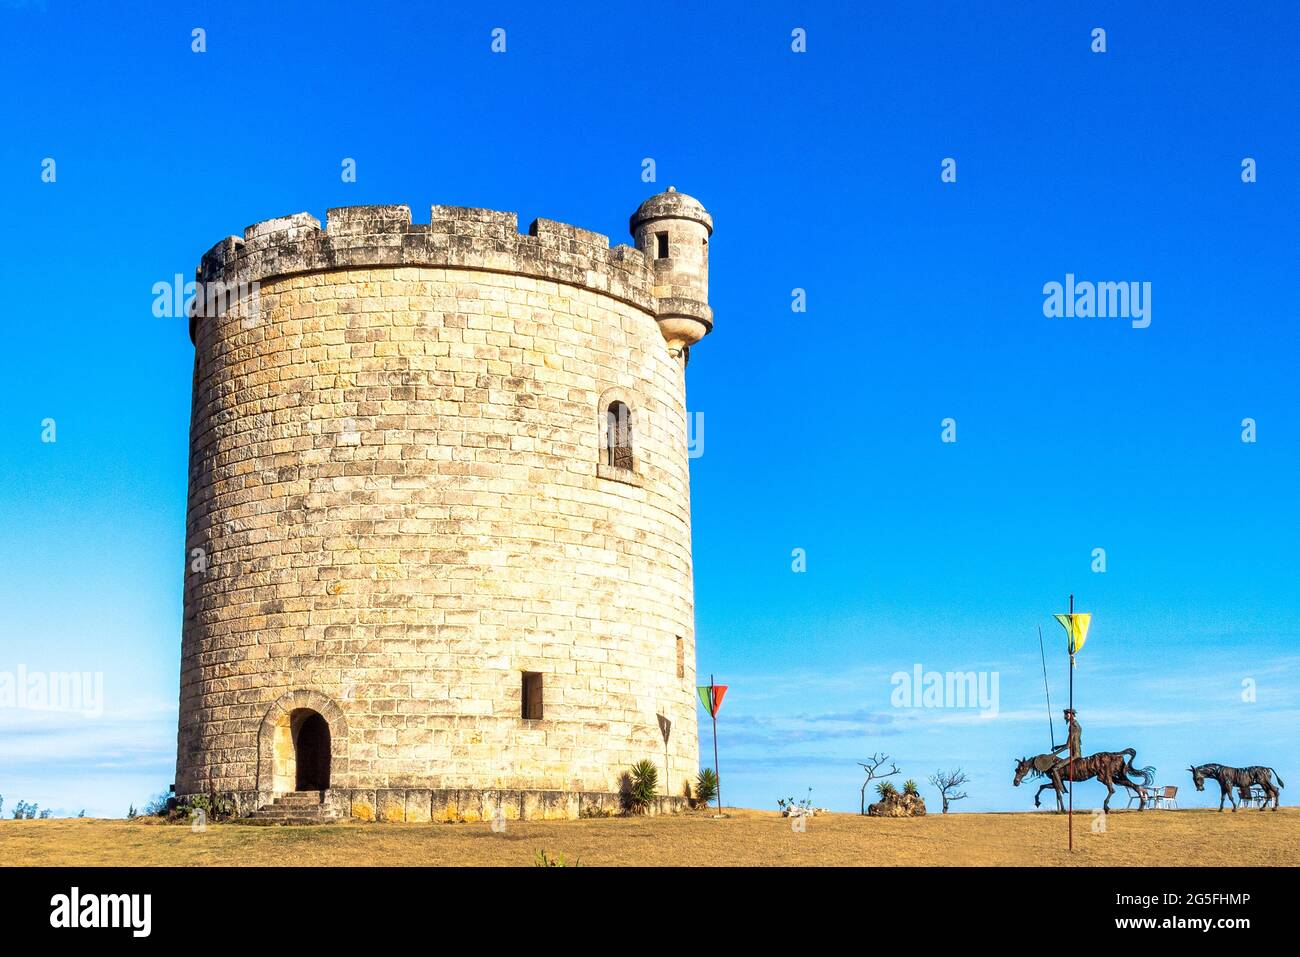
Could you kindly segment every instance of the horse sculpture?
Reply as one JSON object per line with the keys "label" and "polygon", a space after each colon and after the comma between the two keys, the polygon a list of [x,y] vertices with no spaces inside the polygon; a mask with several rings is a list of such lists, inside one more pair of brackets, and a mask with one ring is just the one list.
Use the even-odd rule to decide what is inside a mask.
{"label": "horse sculpture", "polygon": [[1013,785],[1018,787],[1027,774],[1033,778],[1049,777],[1047,783],[1041,785],[1035,794],[1034,803],[1036,807],[1041,807],[1041,791],[1052,787],[1055,793],[1059,812],[1063,812],[1065,808],[1061,796],[1060,782],[1056,777],[1056,767],[1064,762],[1052,754],[1039,754],[1032,758],[1019,758]]}
{"label": "horse sculpture", "polygon": [[[1233,812],[1238,811],[1238,800],[1232,793],[1235,788],[1243,800],[1248,799],[1251,787],[1257,785],[1264,789],[1266,797],[1259,810],[1266,810],[1271,799],[1275,812],[1280,802],[1280,790],[1285,784],[1275,770],[1269,767],[1253,766],[1242,768],[1224,766],[1216,763],[1204,765],[1189,767],[1196,789],[1203,792],[1205,780],[1211,778],[1217,781],[1221,788],[1220,813],[1224,810],[1224,798],[1231,799]],[[1272,784],[1272,775],[1277,777],[1277,787]]]}
{"label": "horse sculpture", "polygon": [[[1109,801],[1115,792],[1113,785],[1117,784],[1135,793],[1139,800],[1139,810],[1144,810],[1145,796],[1142,788],[1152,786],[1155,771],[1154,767],[1135,768],[1132,763],[1136,756],[1135,748],[1128,748],[1118,752],[1100,752],[1077,759],[1063,760],[1049,754],[1038,755],[1033,758],[1019,758],[1013,785],[1018,786],[1027,775],[1038,777],[1046,776],[1049,780],[1039,788],[1035,795],[1035,807],[1040,806],[1041,791],[1049,787],[1054,789],[1059,811],[1065,810],[1062,795],[1066,781],[1080,782],[1094,777],[1106,786],[1108,793],[1102,809],[1109,813]],[[1130,774],[1141,780],[1130,780]]]}

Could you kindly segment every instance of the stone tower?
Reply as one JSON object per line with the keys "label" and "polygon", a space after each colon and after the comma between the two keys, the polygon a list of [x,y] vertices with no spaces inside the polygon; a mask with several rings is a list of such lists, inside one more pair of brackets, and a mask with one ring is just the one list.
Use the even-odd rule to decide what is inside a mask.
{"label": "stone tower", "polygon": [[[247,812],[290,792],[317,791],[335,812],[388,820],[477,819],[503,810],[507,817],[566,817],[615,807],[620,777],[638,759],[656,761],[676,805],[698,770],[689,489],[684,373],[689,348],[711,329],[706,266],[711,219],[699,202],[671,189],[644,202],[630,220],[637,247],[611,247],[606,236],[540,218],[520,235],[515,214],[435,205],[428,223],[413,224],[408,206],[332,208],[325,227],[305,213],[263,222],[219,243],[202,258],[190,335],[195,345],[176,792],[230,792]],[[672,723],[666,748],[659,716]]]}

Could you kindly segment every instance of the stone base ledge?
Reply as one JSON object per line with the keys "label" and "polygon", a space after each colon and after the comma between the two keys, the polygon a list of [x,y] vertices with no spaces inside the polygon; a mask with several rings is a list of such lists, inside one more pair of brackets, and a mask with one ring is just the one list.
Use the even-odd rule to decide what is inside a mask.
{"label": "stone base ledge", "polygon": [[[441,823],[491,821],[499,808],[507,821],[573,820],[583,817],[611,817],[622,813],[622,800],[618,792],[581,792],[522,789],[418,789],[414,788],[352,789],[335,788],[325,791],[323,802],[337,811],[340,817],[391,823]],[[680,796],[659,797],[646,811],[649,816],[681,813],[689,809],[689,799]],[[240,792],[234,795],[238,816],[244,816],[272,801],[275,796],[256,792]]]}

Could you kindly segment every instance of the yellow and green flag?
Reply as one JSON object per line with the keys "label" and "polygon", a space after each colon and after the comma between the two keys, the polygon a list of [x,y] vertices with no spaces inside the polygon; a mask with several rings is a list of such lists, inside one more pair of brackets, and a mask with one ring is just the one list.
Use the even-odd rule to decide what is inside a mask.
{"label": "yellow and green flag", "polygon": [[1054,616],[1067,631],[1069,647],[1069,654],[1073,655],[1079,651],[1085,643],[1091,620],[1091,613],[1076,613],[1074,614],[1058,614]]}

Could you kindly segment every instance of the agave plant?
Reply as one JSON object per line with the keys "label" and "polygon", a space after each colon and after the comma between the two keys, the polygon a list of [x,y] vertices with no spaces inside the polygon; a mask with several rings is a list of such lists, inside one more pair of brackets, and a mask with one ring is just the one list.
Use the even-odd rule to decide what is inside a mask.
{"label": "agave plant", "polygon": [[917,783],[912,779],[908,779],[903,786],[903,793],[914,797],[919,796],[919,789]]}
{"label": "agave plant", "polygon": [[882,781],[876,785],[876,790],[879,797],[883,799],[889,796],[897,794],[897,790],[893,783],[889,781]]}
{"label": "agave plant", "polygon": [[630,775],[631,780],[629,794],[630,809],[637,813],[644,812],[655,799],[657,792],[658,776],[657,767],[651,760],[643,759],[631,766]]}
{"label": "agave plant", "polygon": [[695,795],[697,803],[706,805],[718,795],[718,777],[716,771],[711,768],[702,768],[699,773],[696,782]]}

